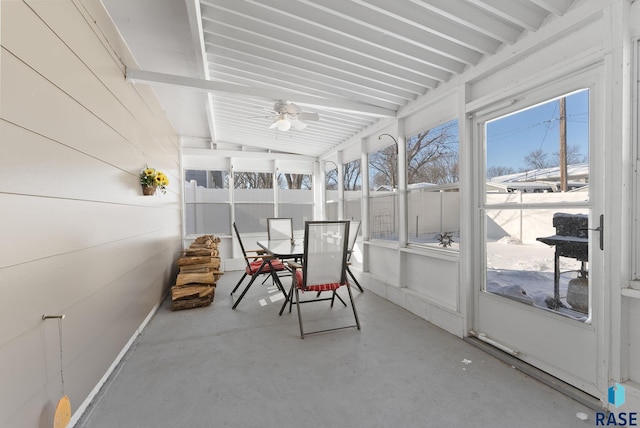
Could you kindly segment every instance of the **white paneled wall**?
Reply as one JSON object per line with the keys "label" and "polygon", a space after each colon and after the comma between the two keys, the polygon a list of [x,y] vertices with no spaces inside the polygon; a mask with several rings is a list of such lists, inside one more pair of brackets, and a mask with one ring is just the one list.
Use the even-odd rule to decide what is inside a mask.
{"label": "white paneled wall", "polygon": [[[175,274],[174,262],[181,248],[181,184],[178,139],[150,90],[129,84],[124,79],[125,64],[133,65],[126,50],[117,50],[123,43],[109,35],[116,35],[98,0],[62,0],[53,2],[31,1],[5,1],[1,2],[0,149],[0,295],[0,378],[6,387],[0,388],[0,426],[30,427],[51,426],[55,407],[62,395],[58,327],[57,320],[42,320],[42,314],[63,314],[64,393],[70,397],[73,412],[79,408],[144,321],[166,294]],[[171,182],[166,195],[143,197],[137,175],[145,163],[166,172]]]}

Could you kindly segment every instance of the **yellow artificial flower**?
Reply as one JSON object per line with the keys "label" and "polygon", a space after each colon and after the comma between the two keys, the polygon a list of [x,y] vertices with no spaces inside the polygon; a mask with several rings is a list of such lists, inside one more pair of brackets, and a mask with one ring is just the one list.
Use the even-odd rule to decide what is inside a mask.
{"label": "yellow artificial flower", "polygon": [[147,186],[158,187],[162,193],[166,193],[166,187],[169,183],[169,180],[165,173],[150,167],[146,166],[140,171],[140,182],[143,186]]}

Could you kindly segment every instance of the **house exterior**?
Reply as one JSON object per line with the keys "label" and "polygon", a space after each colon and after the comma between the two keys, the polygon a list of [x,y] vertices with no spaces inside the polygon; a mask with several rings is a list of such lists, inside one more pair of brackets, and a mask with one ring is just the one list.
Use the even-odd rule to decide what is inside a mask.
{"label": "house exterior", "polygon": [[[0,289],[2,293],[0,333],[0,377],[8,387],[0,389],[0,426],[35,427],[49,424],[61,393],[60,365],[64,370],[64,393],[70,397],[76,419],[160,304],[176,275],[175,259],[192,236],[185,233],[185,170],[222,170],[257,165],[263,170],[287,169],[313,175],[315,184],[323,183],[330,166],[359,160],[363,169],[361,189],[355,195],[341,189],[330,195],[317,184],[312,191],[313,218],[351,218],[356,211],[363,220],[359,267],[371,290],[460,338],[474,336],[600,399],[603,408],[616,409],[608,400],[608,390],[615,382],[625,386],[627,409],[640,409],[640,183],[638,122],[640,107],[640,2],[625,0],[578,0],[564,15],[552,20],[425,95],[391,120],[379,122],[317,159],[220,150],[201,154],[200,149],[183,145],[151,88],[125,81],[126,65],[136,63],[100,0],[69,0],[53,2],[2,0],[0,47],[0,238]],[[533,199],[517,200],[522,194],[507,193],[487,196],[485,155],[487,122],[577,91],[588,91],[589,121],[588,192],[572,199],[561,193],[530,193]],[[512,236],[524,230],[520,243],[534,246],[537,237],[553,234],[551,219],[556,211],[588,215],[589,310],[576,318],[491,293],[497,270],[507,269],[491,257],[502,248],[493,231]],[[388,144],[379,135],[394,135],[399,145],[399,177],[407,176],[402,151],[411,135],[451,120],[458,120],[460,178],[455,192],[440,192],[442,218],[452,222],[433,229],[441,232],[456,231],[454,248],[418,242],[413,234],[416,206],[431,188],[411,189],[401,178],[396,192],[369,191],[368,156]],[[146,165],[164,171],[171,181],[166,195],[143,197],[139,182],[140,169]],[[226,270],[238,266],[239,251],[230,233],[221,237]],[[539,215],[549,228],[537,232],[526,220]],[[388,221],[374,212],[377,203],[391,204]],[[389,233],[372,234],[379,219]],[[65,316],[65,320],[43,319],[43,315]],[[554,253],[540,244],[535,249]]]}

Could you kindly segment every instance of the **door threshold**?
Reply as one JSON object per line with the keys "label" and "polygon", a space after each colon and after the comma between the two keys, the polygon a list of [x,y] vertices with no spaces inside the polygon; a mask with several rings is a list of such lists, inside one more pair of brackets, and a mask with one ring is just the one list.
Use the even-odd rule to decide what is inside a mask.
{"label": "door threshold", "polygon": [[478,348],[531,377],[585,406],[595,411],[603,411],[603,405],[599,399],[547,373],[479,339],[472,336],[462,338],[464,341]]}

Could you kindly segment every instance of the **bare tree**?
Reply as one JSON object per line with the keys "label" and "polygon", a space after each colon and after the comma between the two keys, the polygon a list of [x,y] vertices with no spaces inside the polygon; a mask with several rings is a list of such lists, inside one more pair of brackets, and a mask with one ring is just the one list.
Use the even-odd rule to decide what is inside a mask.
{"label": "bare tree", "polygon": [[542,149],[536,149],[527,154],[524,159],[525,165],[530,169],[541,169],[551,167],[551,162],[548,158],[548,153],[544,153]]}
{"label": "bare tree", "polygon": [[234,174],[234,188],[239,189],[264,189],[273,188],[273,173],[242,172],[238,172]]}
{"label": "bare tree", "polygon": [[328,190],[337,190],[338,186],[338,178],[337,169],[334,168],[326,173],[325,180],[325,189]]}
{"label": "bare tree", "polygon": [[371,179],[371,183],[372,189],[382,185],[387,185],[393,188],[397,188],[398,182],[397,157],[397,145],[393,144],[373,153],[369,154],[369,163]]}
{"label": "bare tree", "polygon": [[455,183],[459,181],[459,166],[457,153],[450,153],[441,156],[431,162],[421,175],[418,177],[423,178],[422,182],[425,182],[437,184],[444,184]]}
{"label": "bare tree", "polygon": [[[359,190],[361,187],[361,173],[360,160],[354,160],[356,161],[349,162],[343,165],[343,178],[344,190]],[[334,168],[326,173],[325,180],[325,186],[326,190],[338,190],[338,176],[337,169]]]}
{"label": "bare tree", "polygon": [[[444,125],[423,132],[407,141],[407,173],[408,183],[426,182],[440,184],[457,181],[457,159],[456,150],[458,141],[453,136],[453,132],[457,127],[457,121],[451,121]],[[452,181],[451,173],[456,176]]]}
{"label": "bare tree", "polygon": [[278,175],[278,184],[280,188],[293,190],[294,189],[311,189],[312,180],[310,176],[306,174],[294,174],[288,173],[282,174],[282,173]]}
{"label": "bare tree", "polygon": [[[566,149],[567,163],[569,165],[582,163],[587,162],[588,159],[587,156],[582,154],[580,146],[576,145],[568,145]],[[555,165],[559,165],[560,161],[560,156],[559,152],[554,152],[553,157]]]}
{"label": "bare tree", "polygon": [[486,177],[489,179],[500,176],[512,174],[516,173],[516,172],[512,167],[506,166],[493,166],[487,169]]}
{"label": "bare tree", "polygon": [[355,160],[344,165],[344,190],[359,190],[361,187],[361,173],[360,160]]}
{"label": "bare tree", "polygon": [[[420,133],[408,139],[406,147],[407,155],[407,178],[409,184],[424,182],[439,184],[458,182],[457,132],[458,123],[455,119],[440,126]],[[371,186],[375,188],[381,185],[386,185],[396,188],[398,179],[397,160],[397,145],[394,144],[369,155],[369,162],[371,170]]]}

